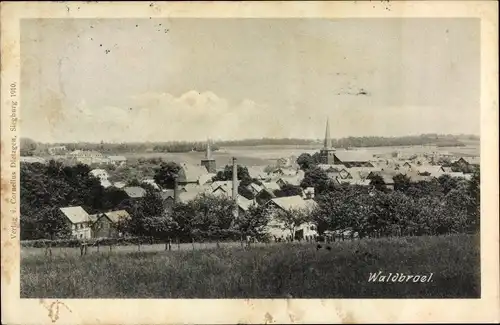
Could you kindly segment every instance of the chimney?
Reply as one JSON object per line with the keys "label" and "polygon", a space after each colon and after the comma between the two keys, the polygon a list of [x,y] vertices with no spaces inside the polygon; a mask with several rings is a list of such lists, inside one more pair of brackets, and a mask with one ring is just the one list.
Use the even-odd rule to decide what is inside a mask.
{"label": "chimney", "polygon": [[179,197],[178,181],[178,177],[176,176],[174,176],[174,203],[178,203]]}
{"label": "chimney", "polygon": [[235,207],[234,216],[235,218],[238,217],[238,206],[237,202],[238,192],[238,188],[237,165],[237,160],[234,156],[233,158],[233,163],[232,182],[232,197],[236,205]]}

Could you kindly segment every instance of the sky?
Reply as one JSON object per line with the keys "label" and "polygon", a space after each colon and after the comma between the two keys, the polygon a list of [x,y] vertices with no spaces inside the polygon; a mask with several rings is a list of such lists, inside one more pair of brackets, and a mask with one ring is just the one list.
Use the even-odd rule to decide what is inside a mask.
{"label": "sky", "polygon": [[21,24],[21,135],[43,142],[102,141],[108,142],[234,139],[271,137],[318,138],[324,137],[326,118],[330,121],[330,133],[333,138],[352,136],[396,136],[426,133],[480,134],[480,27],[478,19],[454,18],[438,18],[391,19],[385,18],[330,19],[255,19],[141,18],[134,19],[25,19]]}

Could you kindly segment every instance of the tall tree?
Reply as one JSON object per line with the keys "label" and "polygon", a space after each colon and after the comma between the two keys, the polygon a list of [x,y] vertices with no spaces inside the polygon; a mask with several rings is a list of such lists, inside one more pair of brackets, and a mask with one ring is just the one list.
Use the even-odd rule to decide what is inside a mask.
{"label": "tall tree", "polygon": [[161,163],[160,167],[156,169],[153,177],[156,183],[163,188],[168,189],[174,189],[174,183],[175,178],[178,174],[181,168],[181,166],[174,162],[167,162],[165,163]]}
{"label": "tall tree", "polygon": [[308,153],[302,153],[297,159],[296,161],[300,168],[300,169],[305,171],[310,169],[316,165],[314,160],[312,156]]}

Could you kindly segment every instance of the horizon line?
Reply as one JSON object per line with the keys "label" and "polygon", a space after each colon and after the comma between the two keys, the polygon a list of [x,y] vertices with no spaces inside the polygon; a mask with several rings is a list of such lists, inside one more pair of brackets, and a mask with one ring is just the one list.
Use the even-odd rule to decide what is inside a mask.
{"label": "horizon line", "polygon": [[[82,140],[45,142],[36,140],[30,137],[21,137],[21,139],[29,139],[41,144],[76,144],[80,143],[97,144],[103,143],[106,144],[126,144],[149,143],[191,143],[195,142],[206,143],[208,139],[190,140],[173,140],[137,141],[107,141],[103,140],[99,141],[90,141]],[[471,133],[421,133],[419,134],[396,135],[390,136],[367,135],[363,136],[350,136],[331,138],[332,141],[353,138],[384,138],[388,139],[395,138],[431,136],[444,136],[465,137],[469,137],[471,136],[480,138],[480,135]],[[218,139],[210,138],[210,143],[225,142],[253,141],[272,140],[287,140],[308,141],[315,142],[325,140],[322,138],[309,138],[287,137],[263,137],[259,138],[251,138],[229,139]]]}

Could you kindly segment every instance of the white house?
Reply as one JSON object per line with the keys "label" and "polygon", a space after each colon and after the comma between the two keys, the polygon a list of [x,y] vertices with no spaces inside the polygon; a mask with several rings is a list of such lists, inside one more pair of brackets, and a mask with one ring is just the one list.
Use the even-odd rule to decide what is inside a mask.
{"label": "white house", "polygon": [[76,206],[74,207],[66,207],[58,209],[65,218],[70,225],[73,237],[80,239],[88,239],[92,237],[91,226],[92,221],[88,213],[80,206]]}
{"label": "white house", "polygon": [[[310,214],[316,206],[318,204],[313,200],[309,200],[305,199],[301,196],[297,195],[297,196],[274,198],[268,201],[266,205],[270,210],[270,220],[267,226],[267,232],[272,236],[278,238],[285,238],[291,235],[290,230],[286,228],[284,223],[276,218],[277,211],[280,210],[284,211],[301,210],[306,214]],[[316,236],[318,233],[315,225],[310,222],[306,222],[297,227],[296,226],[294,237],[302,239],[308,236]]]}

